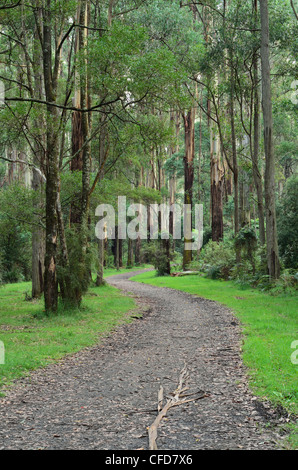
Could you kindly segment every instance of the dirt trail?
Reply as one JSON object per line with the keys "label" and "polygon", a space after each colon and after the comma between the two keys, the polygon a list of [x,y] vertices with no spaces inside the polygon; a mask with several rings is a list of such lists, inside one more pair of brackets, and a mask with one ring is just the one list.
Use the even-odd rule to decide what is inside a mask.
{"label": "dirt trail", "polygon": [[148,449],[148,438],[147,429],[153,422],[156,416],[159,389],[162,385],[167,396],[177,389],[180,374],[186,363],[189,377],[188,394],[204,391],[209,397],[172,408],[158,430],[158,450],[233,449],[274,449],[279,438],[277,434],[278,427],[262,431],[265,425],[280,418],[259,404],[249,391],[240,355],[241,336],[238,322],[228,310],[214,302],[197,298],[185,293],[129,281],[131,273],[109,278],[108,283],[136,296],[144,312],[143,318],[121,328],[99,345],[67,358],[59,363],[33,373],[28,377],[17,382],[16,386],[0,403],[0,449],[68,449],[127,450]]}

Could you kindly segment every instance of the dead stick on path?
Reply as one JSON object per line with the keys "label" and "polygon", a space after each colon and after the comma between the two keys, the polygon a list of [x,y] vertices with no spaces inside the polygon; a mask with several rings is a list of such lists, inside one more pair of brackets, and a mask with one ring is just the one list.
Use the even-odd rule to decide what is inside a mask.
{"label": "dead stick on path", "polygon": [[179,384],[177,388],[173,394],[173,397],[167,401],[166,405],[162,409],[164,394],[164,390],[161,386],[158,396],[158,415],[155,420],[153,424],[149,428],[148,432],[149,438],[149,450],[158,450],[156,441],[158,436],[158,428],[161,422],[165,417],[168,411],[172,408],[184,404],[208,397],[204,392],[197,392],[201,394],[191,399],[186,399],[191,396],[196,394],[186,395],[182,395],[187,389],[188,391],[187,382],[189,376],[186,364],[181,373],[179,379]]}
{"label": "dead stick on path", "polygon": [[161,385],[160,390],[158,396],[158,413],[160,413],[162,409],[163,405],[164,395],[164,390],[162,386]]}

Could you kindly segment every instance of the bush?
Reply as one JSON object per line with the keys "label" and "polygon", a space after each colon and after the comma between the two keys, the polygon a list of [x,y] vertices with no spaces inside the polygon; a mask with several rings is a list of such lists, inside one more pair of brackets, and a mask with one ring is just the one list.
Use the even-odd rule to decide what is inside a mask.
{"label": "bush", "polygon": [[164,240],[151,241],[142,251],[142,255],[148,260],[149,264],[152,264],[157,272],[157,275],[160,276],[168,275],[170,274],[169,270],[170,264],[174,257],[172,250],[170,250],[169,256],[165,248]]}
{"label": "bush", "polygon": [[32,251],[31,242],[31,233],[27,232],[16,225],[14,226],[9,226],[6,231],[3,231],[0,242],[0,257],[1,259],[0,266],[1,271],[0,276],[2,283],[14,283],[28,281],[31,279],[31,255]]}
{"label": "bush", "polygon": [[226,240],[218,243],[211,241],[204,247],[201,253],[201,260],[199,263],[201,270],[206,273],[208,278],[215,279],[223,279],[228,280],[231,276],[232,270],[235,265],[236,261],[235,252],[232,240]]}
{"label": "bush", "polygon": [[277,281],[276,280],[273,287],[271,290],[271,294],[276,295],[283,293],[288,294],[295,294],[297,293],[298,285],[298,273],[292,274],[290,270],[285,270]]}
{"label": "bush", "polygon": [[288,179],[287,183],[283,192],[283,194],[277,206],[277,217],[278,233],[280,253],[285,265],[285,268],[289,269],[298,270],[298,200],[297,196],[298,186],[298,176],[295,175]]}

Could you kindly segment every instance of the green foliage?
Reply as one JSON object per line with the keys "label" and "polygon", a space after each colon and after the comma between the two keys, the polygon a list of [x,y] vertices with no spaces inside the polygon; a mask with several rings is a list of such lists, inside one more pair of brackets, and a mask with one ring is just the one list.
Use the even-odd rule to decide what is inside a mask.
{"label": "green foliage", "polygon": [[142,257],[148,261],[149,263],[153,265],[157,272],[157,275],[160,276],[169,275],[169,264],[174,258],[174,254],[172,250],[170,250],[170,254],[168,256],[167,250],[166,252],[164,241],[160,240],[150,241],[150,243],[142,249]]}
{"label": "green foliage", "polygon": [[31,280],[31,233],[22,231],[17,225],[12,225],[10,231],[6,231],[5,236],[1,236],[0,243],[1,262],[0,267],[2,272],[0,276],[3,283],[11,283]]}
{"label": "green foliage", "polygon": [[232,270],[235,264],[235,253],[233,243],[232,241],[224,241],[219,243],[211,241],[203,248],[201,254],[201,258],[199,262],[202,271],[206,273],[207,277],[214,279],[224,279],[226,280],[230,278]]}
{"label": "green foliage", "polygon": [[256,266],[255,254],[257,247],[258,242],[257,237],[255,232],[252,228],[248,227],[243,227],[239,232],[235,238],[235,247],[239,252],[242,257],[246,261],[250,262],[253,270],[253,274],[255,274]]}
{"label": "green foliage", "polygon": [[298,200],[297,196],[298,192],[298,176],[295,175],[288,180],[283,193],[282,197],[279,202],[277,207],[278,233],[280,252],[286,268],[298,271]]}
{"label": "green foliage", "polygon": [[18,183],[0,189],[0,257],[1,261],[0,265],[2,282],[7,283],[26,281],[31,279],[32,250],[31,243],[31,233],[41,221],[42,213],[38,214],[34,209],[35,202],[37,197],[33,191]]}

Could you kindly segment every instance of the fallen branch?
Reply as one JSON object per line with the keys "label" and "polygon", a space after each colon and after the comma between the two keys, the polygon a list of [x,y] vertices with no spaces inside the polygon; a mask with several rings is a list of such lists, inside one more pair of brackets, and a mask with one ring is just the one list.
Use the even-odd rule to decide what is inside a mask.
{"label": "fallen branch", "polygon": [[181,277],[193,275],[200,275],[200,273],[196,271],[187,271],[185,272],[176,272],[171,274],[171,277]]}
{"label": "fallen branch", "polygon": [[174,407],[199,400],[205,398],[209,396],[204,392],[200,391],[195,393],[189,394],[184,394],[188,389],[187,383],[189,376],[186,364],[181,373],[179,379],[179,384],[172,397],[167,401],[166,405],[162,408],[163,403],[164,393],[163,387],[161,387],[158,395],[158,414],[155,420],[148,430],[149,440],[149,450],[158,450],[156,441],[158,436],[158,429],[160,424],[167,414],[170,409]]}

